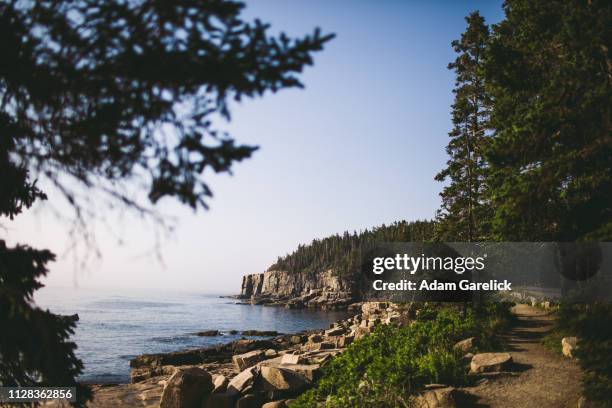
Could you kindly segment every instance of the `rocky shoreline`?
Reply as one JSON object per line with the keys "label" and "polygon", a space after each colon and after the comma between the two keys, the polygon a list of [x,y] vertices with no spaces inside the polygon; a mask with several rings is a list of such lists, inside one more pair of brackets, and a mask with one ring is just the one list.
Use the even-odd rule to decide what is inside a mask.
{"label": "rocky shoreline", "polygon": [[[384,302],[366,302],[347,305],[347,309],[356,314],[352,317],[333,323],[328,329],[303,331],[298,333],[279,335],[263,339],[240,339],[224,344],[198,349],[156,354],[144,354],[131,360],[130,384],[93,385],[94,400],[90,403],[91,407],[116,406],[119,401],[127,406],[160,407],[192,406],[191,401],[196,399],[201,402],[193,406],[205,408],[212,407],[248,408],[253,407],[282,407],[309,387],[318,377],[321,367],[355,340],[367,335],[378,325],[398,322],[403,317],[398,305]],[[199,384],[191,389],[187,384]]]}

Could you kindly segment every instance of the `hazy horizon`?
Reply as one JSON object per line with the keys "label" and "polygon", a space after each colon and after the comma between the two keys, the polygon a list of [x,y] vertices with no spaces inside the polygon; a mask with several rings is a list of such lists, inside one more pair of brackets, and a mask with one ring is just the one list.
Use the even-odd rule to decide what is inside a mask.
{"label": "hazy horizon", "polygon": [[315,56],[315,64],[301,76],[306,89],[267,94],[261,99],[246,101],[232,109],[232,122],[224,126],[238,142],[261,146],[252,158],[233,167],[233,176],[207,175],[214,194],[209,211],[194,212],[171,201],[161,202],[161,209],[179,219],[178,229],[162,246],[163,263],[147,252],[153,243],[153,230],[136,219],[108,213],[110,229],[98,224],[96,238],[103,257],[82,269],[67,248],[68,230],[47,208],[53,196],[11,221],[1,220],[5,229],[0,236],[11,244],[26,244],[38,248],[49,248],[59,256],[44,282],[51,287],[134,288],[213,293],[238,293],[242,275],[264,271],[276,258],[290,252],[300,244],[347,230],[359,230],[397,221],[433,218],[440,202],[438,194],[443,185],[432,179],[447,161],[445,150],[451,125],[450,110],[455,76],[445,67],[455,57],[450,45],[465,29],[464,16],[478,9],[490,25],[503,17],[500,1],[418,3],[388,1],[383,8],[372,2],[284,2],[278,1],[248,3],[245,15],[272,23],[272,31],[284,31],[293,36],[310,33],[317,26],[338,36]]}

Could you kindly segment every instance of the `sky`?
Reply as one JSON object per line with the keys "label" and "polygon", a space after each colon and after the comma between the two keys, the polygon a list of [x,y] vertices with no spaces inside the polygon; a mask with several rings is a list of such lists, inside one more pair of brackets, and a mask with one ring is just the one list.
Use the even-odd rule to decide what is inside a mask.
{"label": "sky", "polygon": [[6,224],[0,234],[9,243],[25,243],[38,248],[49,248],[59,256],[44,282],[47,286],[119,289],[150,289],[225,294],[238,294],[243,274],[262,272],[279,257],[293,251],[298,245],[336,233],[363,229],[400,220],[432,219],[440,203],[439,193],[443,185],[432,178],[445,166],[454,76],[446,67],[455,57],[449,44],[465,29],[464,16],[478,9],[489,24],[502,20],[501,1],[448,1],[268,0],[248,2],[243,16],[269,22],[273,33],[283,31],[294,37],[310,33],[316,26],[337,36],[314,59],[316,64],[306,69],[301,78],[306,88],[286,90],[245,101],[232,109],[232,122],[220,124],[239,142],[261,146],[252,158],[233,167],[233,174],[208,177],[214,196],[209,211],[194,212],[173,202],[161,202],[161,209],[178,220],[176,232],[161,240],[161,260],[149,251],[155,242],[153,228],[136,217],[125,217],[112,213],[106,214],[108,227],[94,226],[101,257],[82,265],[83,254],[70,252],[67,225],[52,214],[46,201]]}

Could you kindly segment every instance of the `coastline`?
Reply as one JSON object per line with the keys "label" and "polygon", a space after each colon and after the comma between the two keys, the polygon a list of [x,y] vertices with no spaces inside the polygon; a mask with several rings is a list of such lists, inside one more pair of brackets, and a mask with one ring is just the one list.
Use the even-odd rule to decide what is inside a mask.
{"label": "coastline", "polygon": [[[164,353],[146,354],[140,355],[130,360],[130,383],[113,383],[106,384],[83,382],[92,388],[94,400],[89,403],[89,407],[104,407],[119,401],[128,406],[137,402],[142,407],[159,407],[162,393],[171,376],[180,371],[196,368],[204,370],[212,376],[215,383],[221,384],[211,395],[210,407],[224,406],[222,401],[233,403],[248,394],[261,375],[261,367],[268,367],[263,371],[278,370],[295,373],[310,383],[318,377],[322,365],[344,350],[354,341],[369,334],[377,325],[397,322],[401,317],[397,305],[385,302],[350,303],[346,308],[353,316],[332,323],[329,328],[308,330],[259,339],[245,338],[214,346]],[[295,397],[309,385],[303,384],[296,388],[270,394],[270,397]]]}

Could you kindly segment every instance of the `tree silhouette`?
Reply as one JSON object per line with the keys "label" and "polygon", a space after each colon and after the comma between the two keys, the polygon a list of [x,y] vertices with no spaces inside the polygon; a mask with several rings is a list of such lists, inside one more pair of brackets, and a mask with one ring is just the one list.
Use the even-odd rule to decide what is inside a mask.
{"label": "tree silhouette", "polygon": [[[246,22],[241,17],[243,3],[227,0],[120,1],[108,0],[46,0],[23,2],[13,0],[0,4],[0,172],[0,215],[12,218],[46,195],[37,187],[36,178],[44,177],[52,182],[75,207],[79,205],[69,188],[77,183],[88,189],[100,188],[122,204],[144,212],[146,209],[117,186],[132,183],[144,186],[151,204],[170,196],[195,209],[206,208],[211,191],[203,176],[206,171],[229,172],[233,163],[248,158],[257,147],[238,144],[215,126],[216,119],[230,120],[230,102],[261,96],[270,91],[302,86],[298,76],[332,35],[322,35],[318,29],[303,38],[267,34],[269,26],[260,21]],[[56,316],[32,306],[32,292],[41,286],[38,279],[47,272],[46,264],[55,257],[49,251],[20,246],[8,249],[4,243],[0,246],[0,323],[4,334],[0,338],[0,385],[71,385],[82,368],[67,339],[74,326],[73,320]]]}

